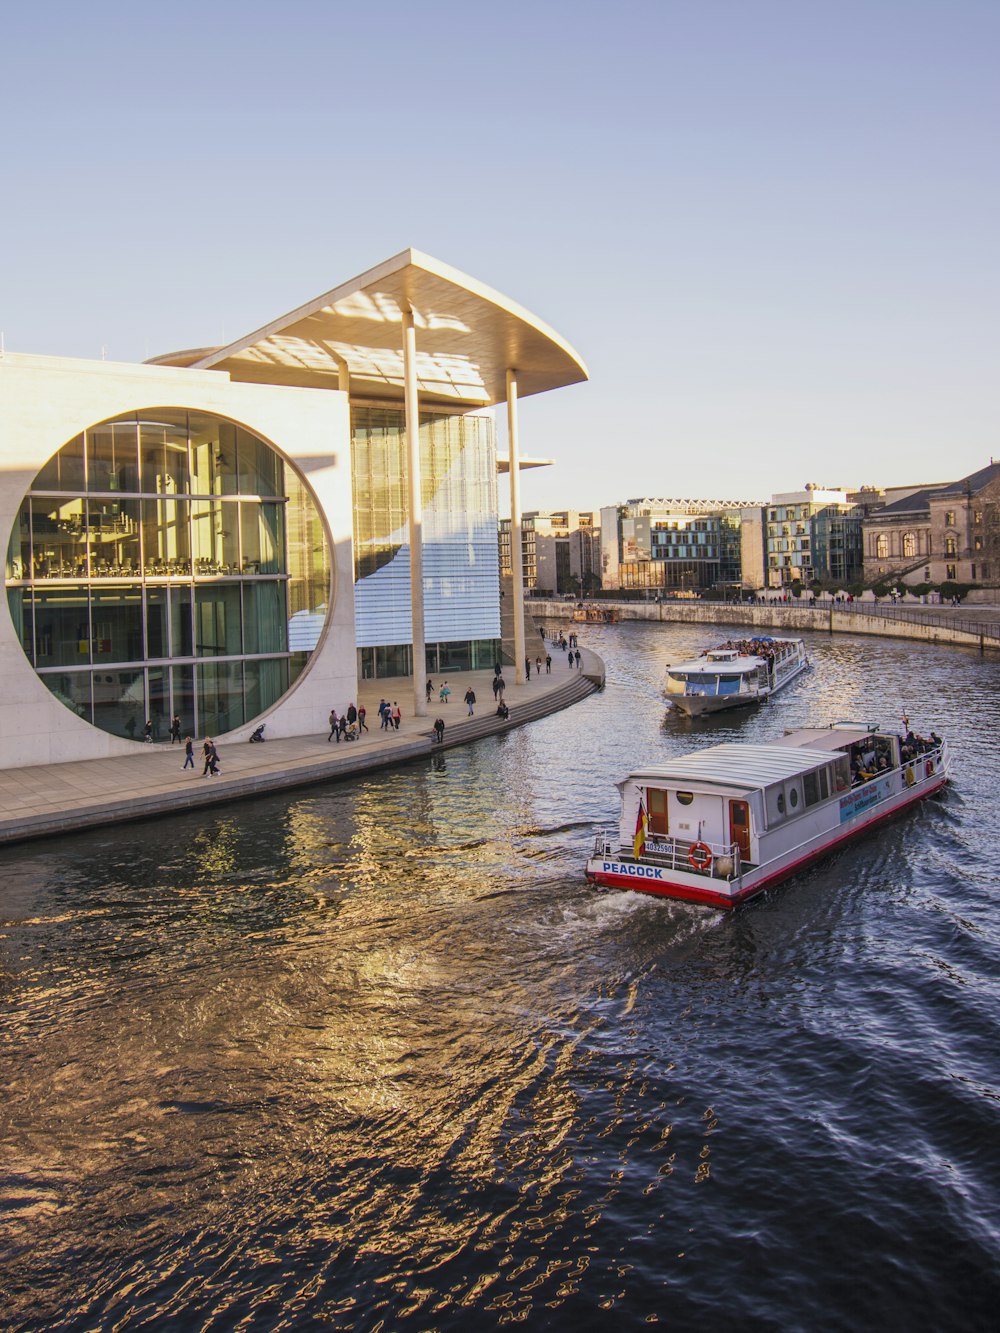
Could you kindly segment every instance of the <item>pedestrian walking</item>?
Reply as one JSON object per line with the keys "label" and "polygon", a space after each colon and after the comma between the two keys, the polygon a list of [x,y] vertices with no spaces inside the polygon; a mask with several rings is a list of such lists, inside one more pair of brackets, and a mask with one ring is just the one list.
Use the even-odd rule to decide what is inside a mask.
{"label": "pedestrian walking", "polygon": [[545,660],[546,674],[551,674],[552,659],[551,654],[547,653]]}
{"label": "pedestrian walking", "polygon": [[346,713],[340,715],[338,726],[338,743],[347,737],[348,731],[348,721]]}
{"label": "pedestrian walking", "polygon": [[431,701],[433,690],[433,682],[429,677],[426,682],[426,699],[428,703]]}
{"label": "pedestrian walking", "polygon": [[171,723],[171,743],[182,743],[181,730],[182,730],[180,716],[175,714]]}
{"label": "pedestrian walking", "polygon": [[434,721],[433,727],[435,734],[435,739],[438,744],[442,743],[445,728],[445,724],[443,719],[440,717]]}
{"label": "pedestrian walking", "polygon": [[391,718],[394,729],[398,731],[400,726],[401,718],[401,711],[397,702],[393,701],[391,712]]}
{"label": "pedestrian walking", "polygon": [[531,675],[531,665],[530,658],[526,657],[525,660],[525,665],[526,679],[530,681]]}
{"label": "pedestrian walking", "polygon": [[206,737],[204,742],[202,751],[204,760],[204,764],[202,776],[207,776],[212,765],[213,756],[215,752],[215,748],[214,743],[211,737]]}
{"label": "pedestrian walking", "polygon": [[185,740],[185,761],[182,769],[186,769],[189,767],[193,770],[195,766],[194,761],[194,746],[192,737],[188,736]]}
{"label": "pedestrian walking", "polygon": [[578,648],[575,652],[575,656],[576,666],[578,669],[581,668],[581,662],[582,660],[580,652]]}
{"label": "pedestrian walking", "polygon": [[328,738],[328,743],[335,738],[339,741],[339,720],[335,709],[331,709],[328,720],[330,728]]}
{"label": "pedestrian walking", "polygon": [[349,703],[346,714],[347,723],[349,727],[357,724],[358,712],[356,707],[353,701]]}
{"label": "pedestrian walking", "polygon": [[357,711],[358,718],[359,732],[368,731],[366,724],[366,709],[363,703],[359,703]]}
{"label": "pedestrian walking", "polygon": [[383,697],[380,701],[378,712],[380,719],[380,728],[384,730],[388,728],[389,724],[389,705]]}
{"label": "pedestrian walking", "polygon": [[541,676],[542,660],[540,654],[535,660],[536,675]]}
{"label": "pedestrian walking", "polygon": [[500,702],[502,703],[504,699],[505,685],[504,677],[500,676],[497,683],[498,687],[497,695]]}
{"label": "pedestrian walking", "polygon": [[440,702],[447,704],[449,701],[451,691],[447,681],[444,681],[439,693],[439,698]]}
{"label": "pedestrian walking", "polygon": [[211,775],[215,776],[219,775],[220,769],[220,762],[217,747],[213,739],[211,743],[211,749],[209,761],[209,770]]}
{"label": "pedestrian walking", "polygon": [[464,697],[468,710],[468,716],[470,717],[474,716],[474,707],[476,700],[476,696],[474,691],[471,686],[467,690]]}
{"label": "pedestrian walking", "polygon": [[498,694],[501,678],[495,674],[492,685],[495,700]]}
{"label": "pedestrian walking", "polygon": [[151,744],[153,743],[153,724],[151,719],[147,719],[144,728],[144,742]]}

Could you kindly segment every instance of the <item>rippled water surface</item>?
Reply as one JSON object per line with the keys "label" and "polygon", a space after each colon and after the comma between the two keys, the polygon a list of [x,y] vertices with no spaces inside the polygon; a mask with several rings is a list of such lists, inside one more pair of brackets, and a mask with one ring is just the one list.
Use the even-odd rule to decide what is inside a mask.
{"label": "rippled water surface", "polygon": [[[666,713],[659,692],[663,666],[728,634],[697,627],[624,625],[587,631],[608,666],[607,691],[538,724],[387,775],[231,808],[0,851],[0,1327],[95,1329],[461,1329],[521,1322],[544,1328],[959,1329],[993,1327],[1000,1294],[997,1036],[1000,1002],[997,902],[999,661],[962,650],[813,635],[813,671],[760,711],[692,721]],[[581,873],[594,833],[616,816],[613,781],[639,762],[725,740],[767,738],[794,724],[850,718],[895,724],[904,707],[917,731],[935,729],[952,741],[955,780],[949,792],[734,914],[588,888]]]}

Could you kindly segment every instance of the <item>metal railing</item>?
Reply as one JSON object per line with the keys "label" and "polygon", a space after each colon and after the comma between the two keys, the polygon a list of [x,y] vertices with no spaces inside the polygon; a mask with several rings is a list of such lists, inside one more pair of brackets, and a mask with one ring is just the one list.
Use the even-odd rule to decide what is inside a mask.
{"label": "metal railing", "polygon": [[738,880],[747,866],[742,862],[738,844],[712,843],[702,839],[696,841],[667,838],[656,838],[654,851],[647,840],[640,859],[635,857],[633,847],[620,845],[618,829],[603,830],[596,835],[593,856],[622,863],[654,865],[670,870],[699,874],[728,881]]}

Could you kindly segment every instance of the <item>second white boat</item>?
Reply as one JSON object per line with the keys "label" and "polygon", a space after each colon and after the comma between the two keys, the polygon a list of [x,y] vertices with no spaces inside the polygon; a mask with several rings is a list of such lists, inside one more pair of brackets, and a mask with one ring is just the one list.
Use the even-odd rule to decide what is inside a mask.
{"label": "second white boat", "polygon": [[729,641],[692,660],[668,666],[665,686],[668,702],[690,716],[760,703],[788,684],[810,665],[802,639],[757,638]]}

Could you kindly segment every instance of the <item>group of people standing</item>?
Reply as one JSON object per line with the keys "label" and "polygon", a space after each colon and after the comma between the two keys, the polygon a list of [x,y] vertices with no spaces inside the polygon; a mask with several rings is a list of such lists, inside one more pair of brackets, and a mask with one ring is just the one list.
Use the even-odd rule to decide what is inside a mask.
{"label": "group of people standing", "polygon": [[382,730],[399,730],[401,719],[401,711],[397,701],[393,701],[391,705],[386,699],[381,698],[378,711]]}
{"label": "group of people standing", "polygon": [[343,714],[338,717],[335,708],[331,709],[328,720],[330,728],[328,742],[335,739],[337,742],[357,739],[361,733],[368,730],[366,723],[366,710],[363,704],[356,706],[352,700]]}

